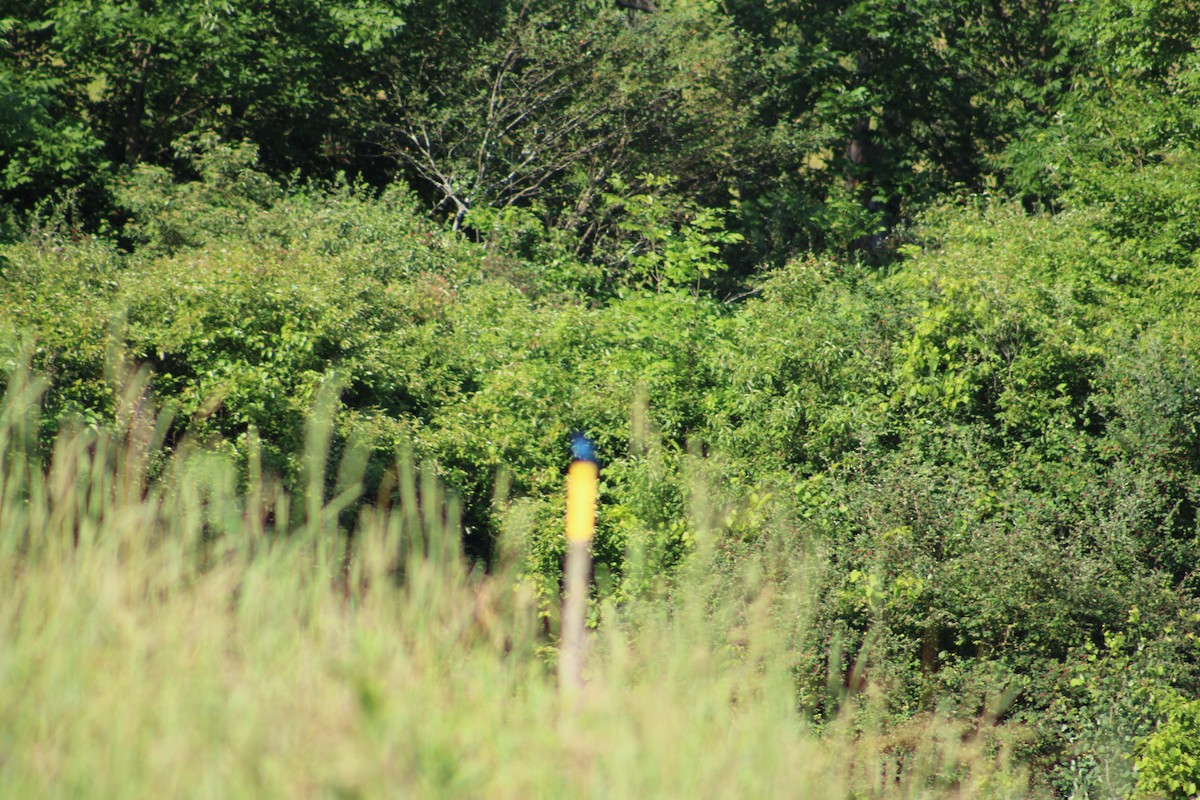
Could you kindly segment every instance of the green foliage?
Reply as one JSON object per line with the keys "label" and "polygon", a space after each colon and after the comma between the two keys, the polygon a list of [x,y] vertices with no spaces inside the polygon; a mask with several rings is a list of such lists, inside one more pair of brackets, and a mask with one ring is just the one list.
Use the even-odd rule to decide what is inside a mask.
{"label": "green foliage", "polygon": [[132,216],[125,232],[140,246],[141,253],[171,252],[242,232],[250,217],[273,205],[283,195],[280,185],[258,170],[258,152],[255,146],[245,142],[235,145],[223,144],[214,133],[175,143],[176,155],[198,173],[199,180],[178,182],[166,168],[144,164],[136,166],[115,192],[115,201]]}
{"label": "green foliage", "polygon": [[627,282],[652,288],[659,292],[676,287],[693,286],[697,293],[701,283],[727,267],[719,258],[723,246],[743,241],[742,234],[725,230],[725,210],[704,208],[669,191],[676,178],[646,173],[637,177],[642,192],[634,191],[617,176],[608,181],[614,191],[604,195],[606,211],[617,219],[613,260]]}
{"label": "green foliage", "polygon": [[[1197,143],[1196,88],[1196,44],[1200,39],[1197,10],[1192,2],[1104,2],[1063,4],[1055,15],[1065,86],[1045,106],[1050,113],[1030,121],[1030,129],[1009,146],[1003,158],[1019,190],[1054,203],[1062,201],[1078,207],[1097,205],[1115,210],[1120,215],[1155,214],[1163,201],[1151,199],[1155,182],[1164,190],[1174,182],[1176,170],[1167,166],[1178,159],[1187,162]],[[1154,238],[1158,231],[1151,226],[1140,228],[1139,235]],[[1168,191],[1172,194],[1187,190],[1181,187]]]}
{"label": "green foliage", "polygon": [[1170,689],[1162,689],[1155,692],[1154,700],[1157,714],[1161,720],[1153,732],[1139,741],[1136,748],[1137,758],[1134,766],[1137,776],[1136,790],[1132,797],[1188,798],[1200,793],[1200,700],[1189,700],[1178,692]]}
{"label": "green foliage", "polygon": [[[762,83],[751,108],[760,114],[760,124],[773,132],[771,152],[778,165],[770,198],[816,219],[772,219],[759,203],[753,211],[758,237],[840,248],[850,244],[871,249],[877,245],[859,238],[873,235],[881,222],[889,227],[942,194],[968,187],[979,191],[995,181],[990,162],[1012,131],[1041,118],[1063,86],[1055,25],[1062,4],[1048,0],[999,4],[976,4],[947,0],[923,0],[902,5],[874,0],[841,3],[795,2],[766,7],[754,2],[730,2],[730,15],[756,49]],[[745,198],[755,203],[758,187]]]}
{"label": "green foliage", "polygon": [[[230,459],[195,445],[174,449],[159,476],[146,473],[164,427],[145,393],[145,374],[126,377],[114,425],[64,432],[54,441],[52,461],[38,459],[35,436],[38,396],[47,386],[20,368],[8,374],[0,409],[0,572],[7,590],[0,600],[0,737],[6,744],[5,788],[20,794],[89,792],[137,797],[214,792],[226,798],[286,798],[312,791],[346,796],[657,796],[679,790],[691,797],[806,795],[939,798],[1013,796],[1029,779],[992,737],[939,717],[913,725],[900,749],[885,730],[836,726],[822,738],[797,716],[790,646],[804,631],[813,600],[803,581],[809,562],[786,555],[749,554],[740,564],[724,563],[715,547],[698,548],[668,594],[595,604],[583,692],[566,694],[554,679],[555,624],[540,618],[535,595],[510,560],[484,574],[459,551],[458,507],[427,471],[396,458],[397,501],[361,509],[350,537],[338,525],[341,507],[363,489],[350,454],[338,460],[343,489],[335,498],[297,503],[268,476],[244,477]],[[319,464],[329,444],[328,386],[316,406],[303,459]]]}
{"label": "green foliage", "polygon": [[57,185],[72,185],[88,182],[88,171],[107,167],[100,154],[100,143],[85,125],[74,119],[55,95],[58,82],[52,78],[37,79],[9,65],[0,63],[0,132],[0,155],[6,164],[0,175],[0,189],[10,196],[18,196],[31,189]]}
{"label": "green foliage", "polygon": [[[431,4],[431,18],[417,24],[433,29],[393,74],[393,93],[401,111],[388,149],[426,184],[439,206],[445,206],[458,227],[467,212],[479,206],[503,207],[541,200],[556,177],[596,169],[594,162],[620,153],[626,133],[613,121],[633,109],[630,94],[612,62],[624,48],[620,28],[614,25],[615,10],[590,3],[560,3],[545,7],[502,3],[486,9],[467,8],[467,3]],[[556,197],[542,208],[562,206],[567,201]],[[495,31],[484,26],[488,20],[495,22]]]}
{"label": "green foliage", "polygon": [[330,7],[314,0],[291,0],[260,7],[229,1],[177,0],[141,4],[70,0],[66,2],[25,2],[0,4],[5,48],[0,48],[0,85],[5,99],[0,114],[0,152],[6,156],[0,192],[27,208],[39,195],[59,186],[89,186],[89,213],[110,214],[103,192],[118,164],[169,166],[176,139],[212,130],[231,140],[251,139],[261,145],[276,177],[301,167],[311,174],[331,175],[334,169],[361,168],[364,154],[352,151],[345,142],[360,139],[368,125],[359,112],[373,102],[365,86],[375,77],[385,49],[403,29],[406,1],[372,0]]}
{"label": "green foliage", "polygon": [[535,202],[529,207],[511,206],[500,208],[488,206],[475,206],[464,217],[464,229],[487,248],[488,273],[502,277],[520,287],[525,294],[532,296],[561,293],[583,296],[602,295],[606,272],[602,265],[581,257],[579,241],[570,231],[546,226],[544,208]]}
{"label": "green foliage", "polygon": [[[825,604],[815,618],[823,644],[804,664],[813,675],[836,641],[848,653],[871,642],[868,670],[889,687],[889,713],[900,719],[931,706],[965,715],[987,708],[990,694],[1007,684],[1013,724],[1030,724],[1030,756],[1065,739],[1104,748],[1115,729],[1072,715],[1058,728],[1043,727],[1048,709],[1065,691],[1053,678],[1069,654],[1099,636],[1099,626],[1124,632],[1129,604],[1152,610],[1157,621],[1140,634],[1170,671],[1185,659],[1159,634],[1193,603],[1187,568],[1198,557],[1194,533],[1191,401],[1190,333],[1192,326],[1170,317],[1160,328],[1148,321],[1174,286],[1121,257],[1101,213],[1032,217],[1010,206],[939,210],[916,234],[934,237],[904,248],[905,260],[884,273],[805,259],[778,271],[732,321],[731,349],[718,351],[710,440],[735,458],[728,473],[735,486],[772,487],[805,522],[801,536],[818,536],[836,566],[821,584]],[[814,714],[828,715],[831,701],[819,680],[803,692]],[[1130,753],[1134,738],[1112,744],[1111,753]],[[1190,686],[1190,673],[1173,672],[1169,679]],[[1097,772],[1075,777],[1094,790]]]}
{"label": "green foliage", "polygon": [[1166,721],[1166,703],[1160,705],[1155,698],[1179,695],[1171,686],[1194,682],[1195,616],[1186,612],[1166,621],[1151,622],[1144,608],[1130,607],[1122,633],[1109,631],[1073,651],[1058,678],[1057,695],[1041,724],[1064,735],[1068,756],[1055,768],[1054,779],[1060,792],[1067,795],[1134,796],[1141,783],[1136,756],[1158,725]]}
{"label": "green foliage", "polygon": [[901,302],[912,302],[912,335],[898,347],[896,404],[925,413],[933,402],[959,418],[983,419],[1003,428],[1007,435],[1022,439],[1036,438],[1053,425],[1086,425],[1086,409],[1082,404],[1102,350],[1101,339],[1116,334],[1111,318],[1105,319],[1098,310],[1119,297],[1103,267],[1112,258],[1105,250],[1106,239],[1087,230],[1087,221],[1028,219],[1014,209],[1001,208],[975,218],[966,215],[934,225],[945,236],[935,253],[917,258],[893,278]]}
{"label": "green foliage", "polygon": [[8,321],[13,338],[32,350],[38,367],[56,383],[44,423],[52,432],[60,415],[77,416],[94,423],[112,412],[112,390],[104,379],[104,367],[109,351],[110,329],[114,322],[113,301],[119,289],[121,262],[113,244],[90,236],[71,241],[62,231],[63,218],[52,216],[20,242],[4,248],[1,257],[3,292],[0,296],[0,315]]}
{"label": "green foliage", "polygon": [[[1194,3],[1049,0],[783,3],[658,0],[656,12],[627,13],[606,2],[287,2],[0,3],[0,225],[0,364],[29,360],[49,381],[40,422],[20,434],[49,453],[73,431],[100,443],[111,425],[133,437],[125,364],[147,366],[144,389],[165,407],[136,494],[195,451],[221,468],[196,479],[199,494],[244,510],[258,491],[280,491],[271,524],[335,533],[399,503],[413,513],[406,452],[461,503],[464,553],[484,570],[514,570],[552,633],[562,552],[562,478],[571,432],[586,431],[602,455],[594,624],[604,629],[633,607],[677,619],[689,590],[730,618],[769,613],[787,642],[785,699],[825,735],[882,730],[901,791],[1089,796],[1191,794],[1195,611],[1200,593],[1200,308],[1197,303],[1200,29]],[[946,736],[1016,750],[1034,766],[1033,782],[968,783],[953,759],[905,785],[927,718],[949,719]],[[195,516],[207,536],[244,524],[214,500]],[[798,580],[805,624],[791,625],[787,604],[756,600]],[[444,785],[462,788],[451,756],[430,754]],[[734,634],[713,646],[759,661]],[[749,701],[735,693],[714,701],[726,712]],[[364,683],[364,709],[387,705]],[[21,487],[18,509],[40,496]]]}
{"label": "green foliage", "polygon": [[136,213],[128,229],[143,245],[136,257],[121,258],[112,247],[88,238],[72,243],[56,228],[7,249],[3,299],[12,320],[34,338],[37,365],[56,377],[51,406],[95,419],[110,409],[105,353],[114,350],[155,368],[154,388],[177,413],[176,436],[218,437],[245,457],[251,432],[261,437],[269,466],[294,480],[301,469],[295,457],[303,440],[303,418],[317,385],[331,369],[346,380],[342,435],[360,427],[378,435],[381,452],[388,452],[408,436],[414,421],[456,389],[453,367],[444,362],[442,347],[413,346],[436,340],[440,309],[453,297],[459,282],[480,276],[480,263],[454,258],[459,244],[414,217],[411,198],[396,190],[381,198],[351,186],[289,193],[254,168],[252,147],[230,147],[209,139],[194,154],[200,180],[175,184],[155,167],[139,168],[121,195]]}
{"label": "green foliage", "polygon": [[78,88],[78,82],[62,65],[45,61],[40,44],[48,26],[44,21],[5,16],[0,9],[0,161],[5,165],[0,172],[0,194],[29,204],[49,189],[89,183],[94,179],[90,173],[107,167],[100,152],[102,143],[79,114],[79,104],[69,93]]}
{"label": "green foliage", "polygon": [[708,402],[712,410],[714,442],[731,453],[751,459],[759,472],[784,464],[802,465],[806,472],[826,469],[860,446],[862,436],[871,436],[885,417],[886,386],[879,384],[887,370],[890,307],[874,277],[863,269],[806,258],[787,266],[763,284],[761,297],[750,301],[734,321],[729,348],[719,348],[712,356],[723,375]]}

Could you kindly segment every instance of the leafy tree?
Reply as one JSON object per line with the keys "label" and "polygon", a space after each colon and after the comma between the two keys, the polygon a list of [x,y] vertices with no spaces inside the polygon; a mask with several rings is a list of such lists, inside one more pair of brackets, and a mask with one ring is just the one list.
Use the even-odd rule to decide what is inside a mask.
{"label": "leafy tree", "polygon": [[392,66],[392,119],[380,128],[388,147],[457,228],[472,209],[526,207],[547,226],[576,236],[576,253],[586,256],[597,237],[612,232],[613,221],[604,215],[603,195],[611,178],[645,173],[680,175],[679,188],[685,197],[702,205],[723,205],[744,171],[750,122],[738,107],[744,100],[736,71],[741,47],[723,17],[703,3],[674,3],[632,25],[625,13],[606,2],[472,4],[471,2],[428,3],[407,30],[414,43]]}
{"label": "leafy tree", "polygon": [[78,182],[83,168],[102,169],[108,164],[168,163],[173,159],[172,142],[184,135],[209,130],[234,140],[249,138],[259,144],[271,171],[364,168],[363,151],[347,144],[361,139],[360,113],[381,50],[403,26],[403,0],[365,0],[332,6],[312,0],[293,0],[265,5],[225,0],[127,0],[119,3],[102,0],[35,1],[0,5],[6,33],[3,74],[20,74],[19,83],[5,82],[6,93],[28,98],[15,107],[4,104],[16,123],[0,137],[0,146],[17,150],[5,182],[10,186],[33,181],[40,175]]}
{"label": "leafy tree", "polygon": [[1138,741],[1136,767],[1137,781],[1133,797],[1191,798],[1200,792],[1200,700],[1189,699],[1175,690],[1168,688],[1155,691],[1152,696],[1163,720],[1153,732]]}
{"label": "leafy tree", "polygon": [[1129,175],[1181,157],[1196,146],[1200,120],[1196,115],[1197,47],[1200,42],[1200,26],[1195,3],[1154,2],[1138,3],[1105,0],[1101,2],[1062,4],[1051,18],[1051,26],[1063,52],[1057,61],[1061,78],[1057,92],[1046,99],[1040,119],[1032,119],[1020,137],[1009,143],[1002,158],[1016,190],[1053,202],[1079,206],[1110,202],[1130,187]]}
{"label": "leafy tree", "polygon": [[[611,28],[615,20],[581,4],[569,4],[575,8],[537,9],[525,4],[506,11],[495,40],[472,43],[476,54],[465,60],[461,52],[449,53],[450,65],[426,60],[415,75],[404,71],[397,74],[394,91],[401,105],[393,153],[434,191],[439,206],[447,205],[456,230],[466,213],[475,206],[524,204],[539,196],[549,180],[620,151],[628,132],[611,123],[631,106],[609,76],[612,36],[603,23]],[[440,45],[442,30],[434,36]],[[450,41],[470,34],[464,31]]]}
{"label": "leafy tree", "polygon": [[694,293],[699,293],[701,282],[724,270],[726,266],[720,259],[723,246],[743,241],[741,234],[725,230],[725,210],[702,207],[668,190],[677,182],[672,176],[659,176],[647,173],[638,177],[641,192],[631,188],[617,175],[609,181],[613,191],[604,195],[605,209],[617,219],[612,241],[603,244],[613,251],[610,256],[624,281],[648,286],[660,291],[692,285]]}
{"label": "leafy tree", "polygon": [[48,25],[45,21],[5,16],[10,10],[0,6],[0,164],[0,197],[10,198],[26,208],[45,195],[50,187],[78,186],[93,181],[93,172],[107,168],[101,153],[102,143],[83,117],[80,79],[51,56]]}
{"label": "leafy tree", "polygon": [[[828,246],[843,250],[878,246],[880,223],[889,226],[912,216],[941,193],[962,188],[980,191],[996,181],[992,164],[1013,129],[1017,131],[1052,105],[1062,69],[1053,26],[1058,4],[1049,0],[1023,0],[985,4],[932,0],[901,4],[863,0],[805,0],[775,4],[730,2],[730,16],[756,47],[760,74],[758,100],[752,107],[760,126],[773,131],[773,188],[744,191],[755,239],[784,246]],[[781,218],[774,211],[781,207],[789,212]]]}

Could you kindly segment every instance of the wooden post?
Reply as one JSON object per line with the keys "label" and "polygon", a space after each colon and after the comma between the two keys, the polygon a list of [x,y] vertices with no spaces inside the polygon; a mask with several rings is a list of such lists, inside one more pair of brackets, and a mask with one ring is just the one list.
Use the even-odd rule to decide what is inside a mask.
{"label": "wooden post", "polygon": [[577,436],[572,445],[573,460],[568,471],[566,526],[567,549],[565,559],[565,593],[561,622],[561,639],[559,657],[559,678],[560,690],[565,693],[576,693],[583,688],[583,640],[585,627],[591,565],[590,548],[595,526],[595,512],[598,484],[598,468],[593,447],[585,437]]}

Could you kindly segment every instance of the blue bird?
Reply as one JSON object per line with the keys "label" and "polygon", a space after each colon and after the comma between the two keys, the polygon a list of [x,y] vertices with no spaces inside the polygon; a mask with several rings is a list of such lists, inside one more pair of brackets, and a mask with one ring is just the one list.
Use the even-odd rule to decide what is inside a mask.
{"label": "blue bird", "polygon": [[577,432],[572,438],[571,447],[572,460],[576,461],[597,462],[596,453],[593,443],[581,432]]}

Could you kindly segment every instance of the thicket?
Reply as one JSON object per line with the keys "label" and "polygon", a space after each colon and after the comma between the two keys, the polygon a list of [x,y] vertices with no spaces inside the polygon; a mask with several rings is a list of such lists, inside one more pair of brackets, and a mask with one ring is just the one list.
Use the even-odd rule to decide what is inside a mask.
{"label": "thicket", "polygon": [[[879,724],[865,730],[847,720],[819,731],[796,714],[793,640],[805,627],[813,599],[808,577],[817,567],[809,558],[747,553],[733,565],[719,548],[720,523],[703,532],[669,595],[603,601],[588,641],[587,684],[581,692],[560,693],[539,603],[520,566],[528,519],[507,524],[500,558],[485,574],[461,556],[458,503],[405,454],[395,458],[396,503],[360,506],[353,539],[338,536],[338,521],[361,490],[363,459],[352,449],[332,463],[341,493],[325,502],[320,496],[330,431],[328,386],[308,419],[305,450],[314,468],[296,495],[253,466],[248,480],[233,459],[202,446],[176,446],[157,478],[149,474],[168,424],[148,395],[145,370],[116,374],[118,421],[102,431],[79,426],[58,435],[50,459],[38,454],[37,402],[47,385],[20,368],[12,372],[0,408],[0,571],[10,598],[0,609],[0,736],[5,752],[5,789],[13,793],[154,796],[292,797],[301,794],[371,797],[402,795],[499,797],[674,794],[709,797],[805,794],[887,798],[1002,797],[1023,789],[1028,776],[999,732],[942,716],[908,724],[901,743]],[[698,480],[695,507],[709,507]]]}
{"label": "thicket", "polygon": [[[670,596],[704,531],[718,531],[713,571],[755,563],[769,585],[776,566],[806,559],[816,601],[791,646],[796,711],[813,724],[894,731],[933,714],[998,727],[1015,756],[1032,766],[1029,788],[1069,796],[1191,796],[1200,780],[1188,736],[1197,724],[1200,538],[1200,304],[1195,290],[1200,240],[1200,13],[1193,3],[953,3],[660,3],[653,14],[588,3],[362,2],[339,7],[299,0],[240,15],[240,4],[178,1],[139,8],[74,1],[0,8],[4,116],[0,134],[8,234],[0,253],[0,353],[7,373],[28,359],[49,384],[38,425],[46,453],[63,430],[120,423],[119,376],[131,363],[149,367],[151,393],[167,412],[147,476],[166,475],[176,450],[196,443],[239,464],[247,488],[259,468],[321,504],[345,490],[334,474],[316,491],[306,424],[319,397],[330,403],[330,461],[361,453],[361,506],[387,505],[398,492],[397,452],[423,460],[462,502],[464,557],[486,571],[501,561],[501,532],[519,523],[526,532],[518,569],[552,618],[561,563],[562,477],[572,431],[586,431],[603,457],[595,608]],[[351,543],[360,524],[349,506],[328,534]]]}

